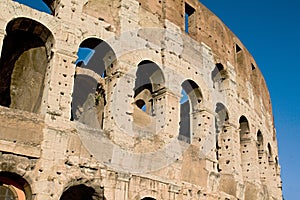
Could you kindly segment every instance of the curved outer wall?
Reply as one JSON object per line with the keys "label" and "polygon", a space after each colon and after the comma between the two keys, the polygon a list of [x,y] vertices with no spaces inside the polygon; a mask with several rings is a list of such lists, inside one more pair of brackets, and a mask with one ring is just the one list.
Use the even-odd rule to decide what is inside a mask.
{"label": "curved outer wall", "polygon": [[[13,1],[0,0],[0,47],[1,51],[0,68],[1,101],[0,112],[0,183],[13,186],[28,199],[36,200],[78,198],[82,196],[92,199],[122,200],[159,199],[177,200],[194,199],[282,199],[281,182],[276,138],[270,96],[264,79],[254,59],[236,36],[224,25],[222,21],[196,0],[152,0],[102,0],[59,0],[45,1],[53,14],[43,13]],[[95,48],[95,63],[101,63],[103,70],[97,73],[90,64],[76,65],[78,47]],[[190,109],[184,120],[181,102],[182,90],[187,94]],[[91,91],[81,103],[75,99],[83,96],[84,91]],[[181,133],[183,121],[188,127],[187,133]],[[149,81],[147,86],[138,87],[143,80]],[[147,107],[145,112],[141,108],[143,103]]]}

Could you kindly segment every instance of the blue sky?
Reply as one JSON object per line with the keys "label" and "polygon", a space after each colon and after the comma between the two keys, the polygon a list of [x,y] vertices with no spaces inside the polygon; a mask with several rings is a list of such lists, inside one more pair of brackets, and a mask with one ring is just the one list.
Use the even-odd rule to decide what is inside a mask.
{"label": "blue sky", "polygon": [[[239,38],[254,57],[265,78],[270,91],[272,101],[279,148],[279,161],[281,165],[281,174],[283,182],[283,193],[286,200],[294,200],[299,199],[298,194],[300,190],[299,177],[300,179],[300,161],[297,154],[299,152],[298,145],[300,146],[300,136],[298,132],[300,128],[300,120],[297,113],[300,113],[300,85],[298,86],[300,71],[299,61],[297,59],[300,55],[300,51],[298,45],[300,45],[300,14],[299,10],[300,6],[300,1],[296,0],[278,1],[280,0],[254,0],[250,1],[232,0],[227,1],[213,0],[201,0],[201,2],[216,14]],[[30,4],[34,7],[40,9],[45,12],[50,12],[43,5],[41,0],[17,0],[26,4]]]}
{"label": "blue sky", "polygon": [[300,71],[300,63],[297,59],[300,55],[299,44],[300,46],[300,14],[299,10],[300,6],[300,1],[294,0],[281,1],[277,0],[254,0],[250,1],[232,0],[227,1],[213,0],[201,0],[201,2],[218,16],[239,38],[254,57],[266,80],[271,96],[279,149],[279,160],[281,167],[281,174],[283,182],[283,194],[285,199],[290,200],[294,200],[299,199],[300,183],[299,185],[300,171],[300,160],[298,156],[300,144],[300,136],[298,132],[300,129],[300,120],[297,113],[300,113],[300,85],[298,86]]}

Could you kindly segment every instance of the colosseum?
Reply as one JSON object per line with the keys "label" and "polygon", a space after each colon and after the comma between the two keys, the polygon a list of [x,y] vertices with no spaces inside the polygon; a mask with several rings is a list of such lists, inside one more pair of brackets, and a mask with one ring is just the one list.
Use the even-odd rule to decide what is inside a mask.
{"label": "colosseum", "polygon": [[221,20],[197,0],[43,0],[51,12],[42,12],[11,0],[0,0],[0,51],[0,200],[201,200],[282,200],[282,194],[276,135],[269,92],[264,79],[254,59],[242,43],[224,24]]}

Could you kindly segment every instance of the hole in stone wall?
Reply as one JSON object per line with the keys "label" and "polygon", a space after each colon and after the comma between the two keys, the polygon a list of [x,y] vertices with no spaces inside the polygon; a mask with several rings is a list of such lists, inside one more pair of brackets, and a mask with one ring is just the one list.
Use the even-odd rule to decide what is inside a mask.
{"label": "hole in stone wall", "polygon": [[238,53],[242,51],[241,47],[237,44],[235,46],[235,52]]}

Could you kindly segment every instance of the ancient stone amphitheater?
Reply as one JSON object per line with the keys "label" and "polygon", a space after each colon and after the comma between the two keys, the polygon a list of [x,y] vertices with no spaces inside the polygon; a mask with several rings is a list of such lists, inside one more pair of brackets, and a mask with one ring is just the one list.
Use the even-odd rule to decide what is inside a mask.
{"label": "ancient stone amphitheater", "polygon": [[269,93],[263,77],[255,61],[239,39],[224,25],[222,21],[196,0],[44,0],[52,13],[44,13],[11,0],[0,0],[0,46],[1,50],[0,75],[0,200],[39,200],[195,200],[255,200],[282,199],[281,183],[276,136]]}

